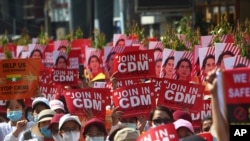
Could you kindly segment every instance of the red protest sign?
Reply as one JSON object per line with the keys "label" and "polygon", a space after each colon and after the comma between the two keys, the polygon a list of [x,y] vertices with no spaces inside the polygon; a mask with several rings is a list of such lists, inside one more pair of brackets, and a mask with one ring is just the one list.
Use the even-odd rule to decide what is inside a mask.
{"label": "red protest sign", "polygon": [[0,67],[1,65],[0,72],[0,82],[1,86],[0,93],[0,99],[21,99],[28,98],[34,96],[34,95],[37,90],[39,75],[40,67],[41,63],[39,59],[8,59],[4,60],[0,60]]}
{"label": "red protest sign", "polygon": [[6,100],[0,100],[0,113],[6,113],[6,107],[5,109],[6,105]]}
{"label": "red protest sign", "polygon": [[58,93],[58,89],[55,85],[47,84],[40,84],[39,86],[39,90],[42,96],[47,98],[49,101],[55,99],[56,99],[56,97]]}
{"label": "red protest sign", "polygon": [[77,85],[78,83],[78,70],[76,69],[53,69],[52,74],[52,81],[57,84],[62,84],[73,85]]}
{"label": "red protest sign", "polygon": [[172,109],[176,109],[174,110],[188,108],[190,112],[191,111],[200,111],[200,110],[202,106],[202,102],[203,96],[204,86],[195,84],[187,83],[185,81],[181,81],[172,79],[165,79],[161,85],[161,89],[165,90],[164,92],[159,95],[158,104],[160,105],[164,105]]}
{"label": "red protest sign", "polygon": [[91,109],[94,116],[100,118],[105,119],[105,115],[106,111],[105,112],[106,106],[106,105],[110,104],[110,89],[102,88],[86,88],[84,89],[74,89],[64,90],[64,97],[65,97],[68,109],[69,110],[71,114],[80,115],[84,115],[84,109]]}
{"label": "red protest sign", "polygon": [[141,84],[130,86],[122,87],[118,88],[113,91],[113,97],[114,105],[120,108],[118,109],[124,112],[124,116],[122,117],[132,117],[142,115],[148,115],[148,114],[151,110],[151,109],[155,108],[155,102],[154,85],[151,83],[143,83],[145,84]]}
{"label": "red protest sign", "polygon": [[116,79],[117,88],[118,87],[122,87],[127,86],[136,85],[143,82],[141,81],[143,80],[136,78],[131,78],[129,79]]}
{"label": "red protest sign", "polygon": [[179,140],[174,126],[171,122],[170,124],[166,124],[162,125],[152,128],[151,128],[144,133],[140,136],[138,137],[136,141],[177,141]]}
{"label": "red protest sign", "polygon": [[250,76],[249,71],[250,73],[250,68],[240,68],[242,69],[238,69],[226,70],[222,72],[222,80],[218,84],[222,86],[223,90],[223,92],[226,102],[227,110],[227,114],[231,125],[232,124],[250,124],[250,116],[249,118],[250,110],[249,112],[250,104]]}
{"label": "red protest sign", "polygon": [[39,74],[39,85],[44,84],[51,84],[52,82],[52,74],[51,76],[53,69],[43,69],[45,70],[41,70]]}
{"label": "red protest sign", "polygon": [[136,78],[141,77],[141,78],[155,77],[155,69],[154,64],[155,66],[154,59],[154,54],[152,50],[145,50],[141,51],[127,52],[122,53],[118,53],[115,55],[114,68],[114,72],[117,72],[116,76],[120,78]]}
{"label": "red protest sign", "polygon": [[207,117],[212,117],[212,113],[211,109],[212,111],[211,107],[212,109],[211,100],[209,99],[207,100],[203,100],[203,102],[202,109],[200,111],[196,112],[190,112],[192,120],[192,124],[194,128],[199,129],[200,129],[200,124],[203,119]]}
{"label": "red protest sign", "polygon": [[197,134],[199,136],[203,138],[207,141],[213,141],[213,137],[211,133],[209,132],[205,132]]}

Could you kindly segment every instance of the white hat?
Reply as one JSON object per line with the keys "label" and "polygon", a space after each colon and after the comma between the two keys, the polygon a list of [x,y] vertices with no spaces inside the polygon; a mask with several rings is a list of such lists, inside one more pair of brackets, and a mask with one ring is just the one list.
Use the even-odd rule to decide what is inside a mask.
{"label": "white hat", "polygon": [[192,133],[194,133],[194,129],[191,122],[188,121],[183,119],[179,119],[175,121],[174,124],[176,130],[180,128],[181,127],[185,127],[189,129]]}
{"label": "white hat", "polygon": [[40,131],[38,124],[43,121],[50,121],[55,114],[55,112],[53,110],[49,109],[45,109],[41,111],[38,115],[38,122],[34,124],[31,128],[31,132],[36,135],[40,137],[44,137],[43,136]]}
{"label": "white hat", "polygon": [[82,126],[78,116],[70,115],[71,114],[66,114],[60,118],[59,123],[59,130],[60,130],[65,122],[70,121],[75,121],[78,125],[79,123],[80,128]]}
{"label": "white hat", "polygon": [[32,109],[33,109],[35,105],[39,103],[43,103],[47,105],[49,107],[50,107],[49,104],[48,98],[47,100],[45,97],[37,97],[33,100],[32,105]]}
{"label": "white hat", "polygon": [[55,100],[57,99],[49,101],[49,103],[50,109],[55,111],[57,109],[63,109],[61,110],[65,111],[63,102],[59,100]]}

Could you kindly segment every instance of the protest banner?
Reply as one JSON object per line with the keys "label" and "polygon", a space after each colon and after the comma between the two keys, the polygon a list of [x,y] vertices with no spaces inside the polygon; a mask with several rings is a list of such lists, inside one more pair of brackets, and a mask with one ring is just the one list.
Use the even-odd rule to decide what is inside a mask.
{"label": "protest banner", "polygon": [[38,83],[40,67],[41,63],[39,59],[8,59],[4,60],[0,60],[0,67],[1,65],[0,72],[0,85],[1,83],[0,90],[0,99],[4,100],[9,99],[22,99],[30,97],[32,97],[35,93],[38,87]]}
{"label": "protest banner", "polygon": [[250,109],[249,111],[250,105],[250,69],[248,68],[241,68],[237,69],[234,69],[218,72],[218,88],[222,88],[223,89],[218,89],[218,95],[222,95],[219,100],[220,100],[220,104],[226,103],[223,105],[227,107],[220,106],[220,110],[224,113],[226,113],[225,118],[229,119],[229,124],[232,125],[249,125],[250,123],[250,119],[249,114],[250,116]]}
{"label": "protest banner", "polygon": [[118,73],[114,76],[121,78],[146,78],[153,77],[155,76],[155,72],[154,63],[155,65],[154,59],[154,55],[152,50],[143,50],[139,51],[119,53],[115,55],[114,68],[114,72],[116,72]]}
{"label": "protest banner", "polygon": [[177,141],[179,140],[175,129],[174,124],[170,123],[171,124],[166,124],[162,125],[152,128],[151,128],[144,133],[138,137],[136,141]]}
{"label": "protest banner", "polygon": [[171,79],[165,79],[161,85],[160,89],[163,89],[164,91],[162,94],[161,92],[158,98],[158,105],[164,105],[170,108],[175,110],[182,109],[187,109],[190,111],[200,111],[202,107],[202,103],[203,97],[204,86],[196,84],[188,83],[184,82],[186,81],[182,81]]}
{"label": "protest banner", "polygon": [[[196,112],[190,112],[190,113],[192,120],[192,124],[195,130],[196,129],[200,130],[200,124],[203,119],[208,117],[212,117],[212,113],[211,109],[212,111],[211,99],[206,99],[208,100],[203,100],[202,103],[202,109]],[[199,109],[201,108],[196,107]]]}
{"label": "protest banner", "polygon": [[6,107],[5,109],[6,105],[6,100],[0,100],[0,113],[6,113]]}
{"label": "protest banner", "polygon": [[155,108],[156,104],[155,103],[154,84],[152,83],[143,83],[145,84],[140,84],[131,86],[127,86],[118,88],[113,91],[113,101],[115,106],[120,108],[119,109],[119,110],[124,112],[123,118],[139,116],[145,115],[146,117],[151,110],[151,109]]}
{"label": "protest banner", "polygon": [[110,89],[104,88],[86,88],[84,89],[70,89],[64,90],[64,95],[67,105],[68,109],[71,114],[84,116],[84,110],[91,110],[94,116],[103,119],[105,119],[105,111],[106,105],[109,105],[110,103]]}
{"label": "protest banner", "polygon": [[44,97],[50,101],[51,100],[57,99],[56,98],[58,94],[58,87],[56,85],[46,84],[40,84],[39,88],[40,94],[40,96]]}
{"label": "protest banner", "polygon": [[55,68],[54,70],[53,68],[52,75],[52,81],[56,84],[72,85],[77,85],[78,83],[78,69],[59,69]]}

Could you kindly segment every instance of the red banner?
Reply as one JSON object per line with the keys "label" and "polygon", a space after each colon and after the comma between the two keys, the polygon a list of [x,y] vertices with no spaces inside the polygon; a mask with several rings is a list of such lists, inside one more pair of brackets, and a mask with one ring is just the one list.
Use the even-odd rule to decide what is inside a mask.
{"label": "red banner", "polygon": [[58,94],[58,87],[56,85],[48,84],[40,84],[39,87],[40,92],[42,96],[47,98],[49,101],[52,100],[56,99],[56,98]]}
{"label": "red banner", "polygon": [[115,89],[113,93],[113,100],[116,107],[119,107],[119,111],[120,110],[124,112],[124,116],[122,117],[133,117],[137,116],[142,115],[148,116],[148,114],[151,110],[151,109],[155,108],[156,104],[155,102],[154,85],[151,83],[143,83],[145,84],[131,85],[133,86],[122,87]]}
{"label": "red banner", "polygon": [[4,100],[9,99],[21,99],[28,98],[34,96],[34,95],[38,88],[38,83],[40,67],[41,63],[39,59],[8,59],[4,60],[0,60],[0,67],[1,65],[0,72],[0,82],[1,86],[0,91],[0,99]]}
{"label": "red banner", "polygon": [[52,79],[54,83],[59,84],[73,85],[77,85],[78,83],[78,69],[53,69],[52,74]]}
{"label": "red banner", "polygon": [[145,50],[143,51],[125,52],[116,54],[115,56],[114,67],[114,72],[117,72],[116,76],[120,78],[142,78],[155,77],[155,69],[154,64],[155,66],[154,59],[154,54],[152,50]]}
{"label": "red banner", "polygon": [[107,107],[105,106],[110,104],[110,89],[102,88],[87,88],[83,89],[73,89],[65,90],[64,93],[64,97],[65,97],[68,109],[69,110],[71,114],[80,115],[84,115],[84,109],[91,109],[94,116],[100,118],[105,119],[106,108]]}
{"label": "red banner", "polygon": [[240,68],[242,69],[237,69],[227,70],[222,72],[222,82],[218,84],[222,84],[224,96],[226,101],[227,110],[227,114],[230,122],[230,124],[250,124],[250,116],[249,118],[250,112],[250,68]]}
{"label": "red banner", "polygon": [[171,79],[165,79],[161,85],[161,90],[164,90],[164,92],[161,92],[158,99],[158,105],[164,105],[170,108],[175,110],[180,109],[187,109],[192,112],[199,111],[202,109],[203,97],[204,86],[195,84],[188,83],[184,81],[182,81]]}
{"label": "red banner", "polygon": [[170,124],[161,125],[153,128],[151,128],[144,133],[140,136],[138,137],[136,141],[177,141],[179,140],[174,126],[171,122]]}

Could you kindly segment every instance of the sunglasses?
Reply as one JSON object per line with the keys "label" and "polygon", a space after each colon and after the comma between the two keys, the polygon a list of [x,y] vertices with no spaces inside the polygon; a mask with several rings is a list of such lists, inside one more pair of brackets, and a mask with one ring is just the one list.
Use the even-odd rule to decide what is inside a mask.
{"label": "sunglasses", "polygon": [[164,123],[162,124],[172,123],[172,120],[167,118],[162,119],[160,118],[152,120],[155,125],[158,125]]}

